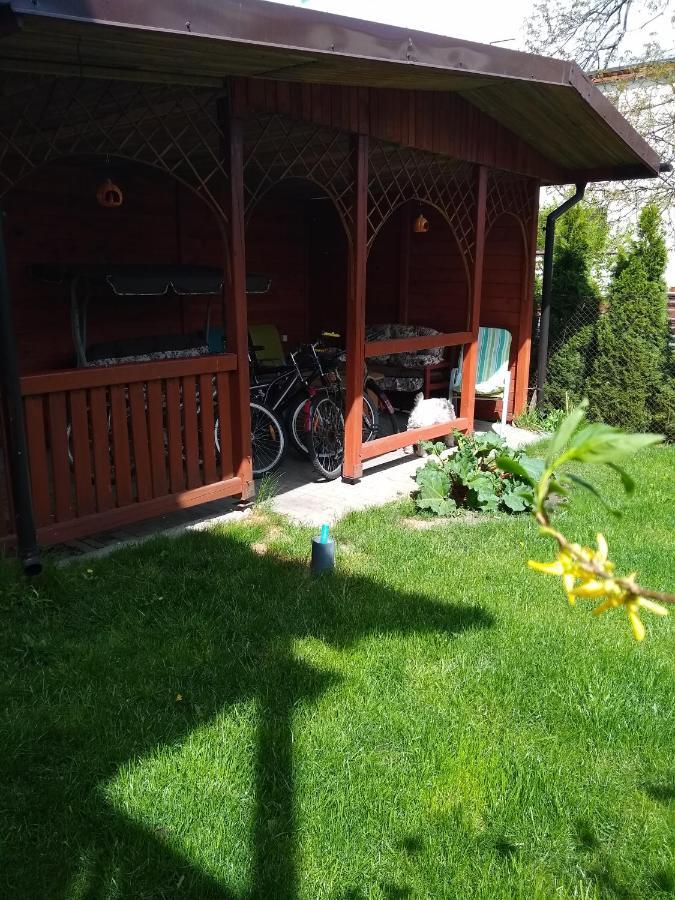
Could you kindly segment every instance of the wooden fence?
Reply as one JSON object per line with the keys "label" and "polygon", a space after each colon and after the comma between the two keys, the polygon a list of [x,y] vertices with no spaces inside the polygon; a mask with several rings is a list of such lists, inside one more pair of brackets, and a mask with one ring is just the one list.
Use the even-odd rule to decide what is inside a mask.
{"label": "wooden fence", "polygon": [[236,369],[236,356],[224,355],[75,370],[28,376],[21,379],[34,511],[39,542],[49,544],[109,529],[177,509],[240,493],[241,488],[232,454],[231,375]]}

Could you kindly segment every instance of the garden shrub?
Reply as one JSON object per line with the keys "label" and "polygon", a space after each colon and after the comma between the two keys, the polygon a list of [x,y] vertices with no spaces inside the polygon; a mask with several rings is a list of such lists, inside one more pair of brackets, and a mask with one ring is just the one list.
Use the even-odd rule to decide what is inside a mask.
{"label": "garden shrub", "polygon": [[652,400],[652,417],[651,426],[653,430],[665,436],[668,442],[675,443],[675,366],[666,371],[666,376],[664,380],[657,388]]}
{"label": "garden shrub", "polygon": [[[493,432],[465,435],[455,431],[456,448],[448,451],[444,443],[428,443],[423,445],[431,455],[428,461],[416,474],[415,504],[418,509],[440,516],[448,516],[462,510],[523,512],[532,508],[534,500],[532,485],[540,475],[543,467],[542,461],[524,456],[521,451],[509,449],[500,436]],[[496,459],[511,458],[530,474],[529,480],[507,471],[497,465]]]}
{"label": "garden shrub", "polygon": [[665,422],[668,417],[669,385],[673,383],[667,364],[666,325],[667,295],[663,276],[666,263],[666,248],[662,232],[660,214],[655,206],[647,205],[640,215],[637,237],[618,261],[609,290],[607,312],[601,316],[596,326],[596,341],[592,371],[586,387],[590,403],[589,414],[592,418],[633,431],[644,431],[657,425],[655,418]]}
{"label": "garden shrub", "polygon": [[593,351],[595,340],[595,327],[596,311],[593,315],[593,322],[582,326],[577,330],[572,332],[549,357],[547,369],[547,381],[545,391],[546,404],[545,408],[550,411],[562,409],[566,403],[577,406],[586,394],[586,382],[591,372]]}
{"label": "garden shrub", "polygon": [[551,316],[549,334],[551,351],[548,362],[545,395],[545,408],[550,410],[563,408],[566,402],[576,404],[584,397],[584,385],[590,370],[595,325],[600,305],[600,290],[596,273],[603,268],[606,254],[608,231],[606,212],[590,203],[581,203],[569,210],[558,222],[555,241],[551,293]]}
{"label": "garden shrub", "polygon": [[536,407],[532,408],[527,408],[512,420],[515,426],[537,432],[548,433],[555,432],[565,417],[568,405],[565,398],[565,409],[555,409],[542,415]]}

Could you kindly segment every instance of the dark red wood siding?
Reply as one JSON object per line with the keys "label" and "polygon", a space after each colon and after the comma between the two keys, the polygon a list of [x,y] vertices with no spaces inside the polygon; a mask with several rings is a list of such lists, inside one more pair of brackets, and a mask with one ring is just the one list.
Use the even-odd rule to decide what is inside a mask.
{"label": "dark red wood siding", "polygon": [[241,78],[233,82],[235,105],[239,111],[275,112],[342,130],[365,134],[396,143],[546,180],[561,180],[564,176],[562,170],[531,147],[520,138],[463,98],[450,92],[430,92],[291,83]]}
{"label": "dark red wood siding", "polygon": [[[469,285],[465,261],[452,232],[442,215],[428,205],[406,204],[387,220],[373,243],[368,262],[368,271],[366,316],[368,324],[399,322],[436,328],[440,332],[465,331],[468,326],[468,307]],[[429,231],[425,233],[414,233],[412,224],[421,211],[429,222]]]}
{"label": "dark red wood siding", "polygon": [[[187,263],[223,266],[223,246],[217,222],[204,203],[174,181],[138,167],[111,168],[111,174],[124,192],[124,205],[118,209],[104,209],[95,201],[96,189],[106,175],[104,169],[77,165],[53,165],[39,171],[8,195],[5,202],[9,270],[21,374],[73,366],[74,354],[70,328],[69,298],[66,286],[45,284],[32,278],[28,269],[34,263]],[[89,306],[88,343],[138,336],[196,331],[204,328],[207,300],[198,298],[112,298],[107,291],[103,297],[93,297]],[[222,303],[212,303],[212,323],[222,323]]]}
{"label": "dark red wood siding", "polygon": [[[514,405],[516,378],[516,360],[521,339],[520,328],[520,312],[527,288],[528,262],[524,231],[520,221],[511,215],[505,214],[496,221],[487,233],[485,247],[483,285],[480,322],[483,326],[503,328],[511,332],[512,338],[510,359],[511,381],[509,411],[513,411]],[[492,402],[482,401],[478,413],[490,415],[495,406]]]}

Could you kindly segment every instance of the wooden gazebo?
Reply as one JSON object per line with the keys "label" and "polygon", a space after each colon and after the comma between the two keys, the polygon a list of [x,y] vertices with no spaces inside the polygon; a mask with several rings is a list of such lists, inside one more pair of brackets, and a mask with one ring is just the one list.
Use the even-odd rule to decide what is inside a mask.
{"label": "wooden gazebo", "polygon": [[[158,4],[89,0],[0,2],[0,183],[6,264],[0,286],[17,367],[7,360],[3,374],[4,422],[0,444],[0,540],[28,543],[34,521],[39,543],[52,543],[220,497],[252,495],[247,346],[248,325],[275,320],[291,346],[327,327],[343,328],[348,351],[344,479],[358,480],[365,460],[448,430],[444,425],[361,444],[363,366],[367,357],[438,347],[463,349],[463,388],[456,428],[472,429],[478,327],[486,324],[511,331],[512,413],[524,408],[528,381],[539,186],[657,175],[659,159],[574,64],[253,0],[199,0],[190,4],[190,21],[178,0]],[[106,367],[74,368],[67,294],[61,284],[32,278],[36,266],[105,262],[216,265],[224,270],[222,302],[213,314],[227,336],[225,353]],[[207,301],[127,309],[141,334],[162,327],[180,333],[195,328]],[[367,325],[389,320],[434,326],[438,335],[367,342]],[[124,206],[110,210],[93,201],[98,185],[109,176],[124,188]],[[410,216],[423,209],[432,226],[421,249],[410,249]],[[271,272],[271,293],[246,299],[246,271]],[[221,423],[221,452],[212,449],[214,407]],[[101,320],[91,324],[99,341],[109,337]],[[209,392],[216,406],[198,401]]]}

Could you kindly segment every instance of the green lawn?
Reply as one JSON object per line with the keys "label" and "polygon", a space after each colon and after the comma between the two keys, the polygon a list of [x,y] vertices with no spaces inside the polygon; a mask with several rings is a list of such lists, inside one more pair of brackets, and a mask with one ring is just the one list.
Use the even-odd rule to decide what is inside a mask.
{"label": "green lawn", "polygon": [[[621,610],[593,620],[587,607],[569,609],[556,580],[525,569],[527,556],[550,559],[553,549],[527,517],[501,517],[413,530],[410,504],[352,515],[336,530],[341,552],[336,576],[315,583],[307,576],[308,533],[259,512],[243,525],[154,542],[93,563],[50,569],[37,582],[23,583],[9,564],[0,564],[0,692],[0,897],[15,900],[141,898],[304,898],[436,898],[671,897],[675,891],[675,730],[674,697],[675,619],[647,619],[648,639],[636,645]],[[628,467],[643,483],[623,520],[602,523],[616,562],[655,589],[675,586],[675,448],[646,451]],[[597,529],[588,495],[580,495],[556,518],[569,534],[588,543]],[[593,480],[610,484],[611,476],[593,472]]]}

